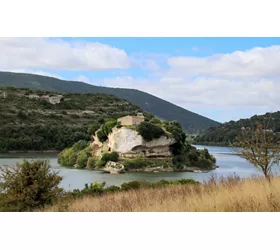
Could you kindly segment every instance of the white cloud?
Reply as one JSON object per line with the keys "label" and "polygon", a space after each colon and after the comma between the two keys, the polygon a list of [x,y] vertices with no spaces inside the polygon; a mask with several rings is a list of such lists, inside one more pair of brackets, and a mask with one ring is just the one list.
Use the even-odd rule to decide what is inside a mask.
{"label": "white cloud", "polygon": [[[278,93],[280,92],[280,86],[277,81],[262,79],[254,81],[235,81],[227,79],[200,77],[190,80],[166,78],[158,81],[145,79],[134,79],[131,77],[119,77],[116,79],[104,79],[104,85],[110,87],[118,87],[139,89],[171,102],[187,109],[209,117],[215,118],[221,121],[227,121],[227,118],[236,119],[239,110],[241,110],[239,118],[245,117],[249,117],[254,114],[259,114],[279,110],[280,100]],[[224,110],[216,115],[214,110]],[[232,117],[229,113],[235,114]]]}
{"label": "white cloud", "polygon": [[[167,55],[158,55],[138,53],[131,56],[133,65],[144,69],[149,69],[154,71],[151,75],[145,78],[137,78],[121,75],[117,77],[94,80],[89,79],[86,75],[79,75],[75,80],[81,81],[100,86],[117,87],[138,89],[154,95],[190,110],[214,119],[221,121],[225,121],[238,118],[249,117],[254,114],[259,114],[279,110],[280,104],[279,91],[280,93],[280,46],[273,46],[265,48],[255,48],[245,51],[238,51],[228,54],[219,54],[206,57],[167,57]],[[23,45],[18,47],[15,51],[22,50],[22,55],[26,54],[31,55]],[[168,64],[169,68],[161,69],[158,65],[162,65],[165,60]],[[56,48],[60,42],[47,41],[47,43],[54,43],[55,51],[59,54]],[[37,40],[32,40],[29,45],[32,47],[37,46]],[[77,65],[80,61],[70,54],[70,58],[74,58],[71,65],[76,61]],[[30,59],[29,63],[35,64],[38,63],[36,57],[34,62]],[[0,69],[3,62],[2,58],[0,58]],[[66,63],[66,59],[62,57],[61,61]],[[9,57],[13,58],[14,54],[10,50],[11,56]],[[24,61],[28,57],[24,57],[19,61]],[[46,48],[51,54],[51,48]],[[47,63],[44,59],[37,59]],[[66,46],[67,50],[74,52]],[[63,52],[62,55],[68,54]],[[13,43],[17,43],[16,39]]]}
{"label": "white cloud", "polygon": [[91,82],[89,78],[83,75],[78,76],[76,79],[73,80],[87,83],[90,83]]}
{"label": "white cloud", "polygon": [[122,69],[130,67],[131,62],[125,51],[100,43],[84,42],[71,42],[59,39],[31,38],[0,38],[0,70],[15,69],[15,68],[34,69],[65,70],[77,70],[92,71],[112,69]]}
{"label": "white cloud", "polygon": [[59,75],[50,73],[46,71],[39,70],[35,70],[21,69],[14,69],[12,70],[3,70],[5,71],[19,73],[24,73],[33,74],[47,76],[57,78],[62,80],[66,80],[65,78]]}
{"label": "white cloud", "polygon": [[182,75],[205,75],[221,77],[263,77],[276,76],[280,74],[280,46],[270,46],[272,47],[261,48],[257,47],[246,51],[238,51],[228,54],[218,54],[206,57],[172,57],[168,59],[168,63],[171,68],[169,74]]}

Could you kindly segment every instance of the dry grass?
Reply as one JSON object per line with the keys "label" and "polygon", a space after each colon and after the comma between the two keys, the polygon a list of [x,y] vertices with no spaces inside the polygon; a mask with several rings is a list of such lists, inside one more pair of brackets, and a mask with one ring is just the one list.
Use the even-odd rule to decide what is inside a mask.
{"label": "dry grass", "polygon": [[123,192],[113,194],[109,194],[99,197],[85,197],[74,200],[67,204],[58,204],[43,211],[96,212],[196,212],[243,212],[247,211],[254,212],[262,211],[265,212],[280,211],[280,177],[273,177],[270,183],[263,179],[254,178],[245,180],[240,180],[237,178],[232,178],[226,179],[217,184],[213,178],[208,184],[190,185],[177,185],[151,189],[146,189]]}

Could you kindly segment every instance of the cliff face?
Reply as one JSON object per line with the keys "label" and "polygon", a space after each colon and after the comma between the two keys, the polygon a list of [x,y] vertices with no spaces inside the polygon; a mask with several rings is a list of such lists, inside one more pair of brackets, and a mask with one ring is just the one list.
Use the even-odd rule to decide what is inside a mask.
{"label": "cliff face", "polygon": [[145,141],[142,136],[139,135],[137,131],[124,127],[118,128],[114,127],[112,131],[108,136],[108,142],[102,143],[98,140],[97,136],[94,136],[94,140],[92,144],[94,153],[96,156],[100,155],[102,151],[114,151],[118,152],[120,156],[125,157],[134,157],[140,155],[147,157],[170,157],[172,154],[170,150],[170,146],[176,142],[174,138],[169,138],[165,136],[153,140],[149,142]]}

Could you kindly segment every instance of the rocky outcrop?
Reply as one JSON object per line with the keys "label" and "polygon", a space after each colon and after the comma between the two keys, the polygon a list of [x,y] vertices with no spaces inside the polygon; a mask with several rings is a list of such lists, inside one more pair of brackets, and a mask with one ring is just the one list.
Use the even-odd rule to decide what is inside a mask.
{"label": "rocky outcrop", "polygon": [[63,96],[61,95],[50,96],[48,95],[41,96],[34,94],[30,94],[28,97],[31,99],[40,99],[45,100],[54,105],[57,104],[59,104],[63,98]]}
{"label": "rocky outcrop", "polygon": [[170,150],[170,146],[176,142],[174,138],[169,138],[165,136],[153,140],[149,142],[145,141],[141,135],[139,135],[137,131],[124,127],[118,128],[114,127],[112,131],[108,136],[108,146],[109,150],[119,152],[120,156],[127,157],[134,157],[140,155],[147,157],[168,157],[172,156],[172,152]]}
{"label": "rocky outcrop", "polygon": [[108,161],[103,169],[104,172],[112,174],[116,174],[125,173],[125,169],[123,165],[121,163],[109,161],[109,163]]}

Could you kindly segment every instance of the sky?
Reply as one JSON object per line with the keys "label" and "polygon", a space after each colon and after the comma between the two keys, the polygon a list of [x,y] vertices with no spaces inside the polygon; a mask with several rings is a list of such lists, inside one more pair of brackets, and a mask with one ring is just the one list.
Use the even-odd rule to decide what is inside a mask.
{"label": "sky", "polygon": [[280,89],[280,38],[76,38],[0,38],[0,71],[23,72],[57,77],[61,79],[82,81],[94,85],[138,89],[154,95],[187,109],[220,122],[225,122],[268,112],[273,112],[279,110],[280,100],[278,93]]}

